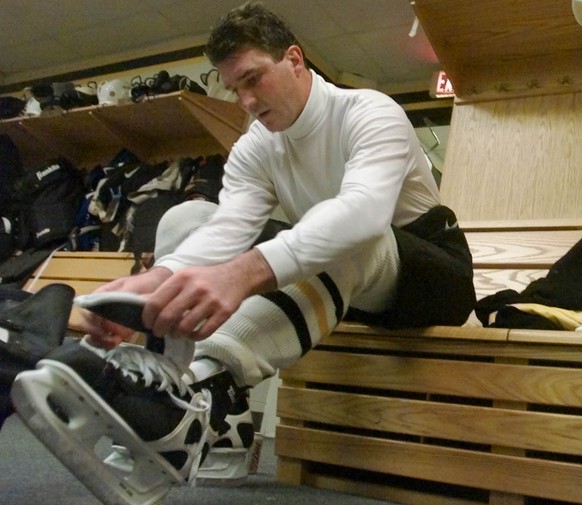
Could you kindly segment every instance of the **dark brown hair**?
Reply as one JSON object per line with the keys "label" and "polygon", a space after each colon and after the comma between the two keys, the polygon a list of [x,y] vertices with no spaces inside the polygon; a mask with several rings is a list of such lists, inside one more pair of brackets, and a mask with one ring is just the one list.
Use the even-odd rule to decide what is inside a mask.
{"label": "dark brown hair", "polygon": [[271,55],[275,61],[280,61],[288,48],[292,45],[299,45],[295,36],[284,21],[261,4],[257,2],[248,2],[243,5],[230,11],[226,16],[222,17],[212,31],[204,52],[214,66],[236,51],[246,48],[257,48]]}

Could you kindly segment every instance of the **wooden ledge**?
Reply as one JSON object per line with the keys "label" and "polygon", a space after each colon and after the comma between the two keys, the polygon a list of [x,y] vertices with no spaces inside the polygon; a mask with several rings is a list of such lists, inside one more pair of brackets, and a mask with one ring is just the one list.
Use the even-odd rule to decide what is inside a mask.
{"label": "wooden ledge", "polygon": [[343,321],[335,328],[331,338],[341,337],[344,333],[352,336],[383,337],[418,337],[440,339],[463,340],[494,341],[507,341],[509,330],[504,328],[461,327],[457,326],[435,326],[416,328],[411,328],[392,330],[386,329],[379,326],[372,326],[357,322]]}
{"label": "wooden ledge", "polygon": [[559,218],[559,219],[503,220],[487,220],[459,221],[459,225],[465,232],[484,232],[507,231],[549,231],[572,230],[578,230],[582,229],[582,219],[576,218]]}
{"label": "wooden ledge", "polygon": [[522,329],[509,329],[508,341],[515,342],[543,344],[579,345],[582,346],[582,332],[572,331],[554,331],[550,330]]}

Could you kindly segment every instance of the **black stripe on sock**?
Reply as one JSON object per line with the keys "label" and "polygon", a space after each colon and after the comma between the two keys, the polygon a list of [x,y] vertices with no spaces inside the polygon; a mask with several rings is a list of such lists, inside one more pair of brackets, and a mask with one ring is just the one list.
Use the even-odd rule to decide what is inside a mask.
{"label": "black stripe on sock", "polygon": [[339,290],[329,274],[323,272],[317,275],[317,276],[323,284],[329,293],[331,297],[335,307],[335,311],[336,321],[338,323],[343,319],[344,315],[344,302]]}
{"label": "black stripe on sock", "polygon": [[262,296],[277,305],[286,315],[294,327],[296,333],[302,350],[302,356],[312,348],[312,341],[308,326],[304,316],[298,304],[288,295],[281,291],[277,290],[263,295]]}

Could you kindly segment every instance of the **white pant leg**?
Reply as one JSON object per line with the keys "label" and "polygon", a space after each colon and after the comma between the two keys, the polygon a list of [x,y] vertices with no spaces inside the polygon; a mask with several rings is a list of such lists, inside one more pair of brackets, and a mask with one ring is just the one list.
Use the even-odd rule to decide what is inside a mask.
{"label": "white pant leg", "polygon": [[384,311],[392,302],[400,269],[400,262],[395,235],[390,228],[382,238],[363,248],[350,259],[357,272],[359,281],[352,294],[350,305],[367,312],[376,313]]}
{"label": "white pant leg", "polygon": [[216,204],[202,200],[192,200],[180,204],[170,208],[162,217],[159,222],[156,233],[154,257],[158,259],[165,255],[173,252],[179,244],[185,240],[190,234],[209,219],[216,209]]}

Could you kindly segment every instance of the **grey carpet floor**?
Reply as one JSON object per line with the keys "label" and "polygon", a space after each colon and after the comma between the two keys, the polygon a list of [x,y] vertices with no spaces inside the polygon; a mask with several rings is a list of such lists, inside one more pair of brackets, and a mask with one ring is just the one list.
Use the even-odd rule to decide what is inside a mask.
{"label": "grey carpet floor", "polygon": [[[100,505],[99,501],[33,436],[14,414],[6,422],[0,433],[0,505]],[[278,483],[275,478],[276,460],[274,453],[274,444],[272,439],[265,439],[257,474],[249,477],[248,482],[237,488],[218,488],[202,487],[196,488],[180,487],[170,492],[163,505],[322,505],[326,504],[343,505],[391,505],[386,502],[302,486],[289,486]]]}

